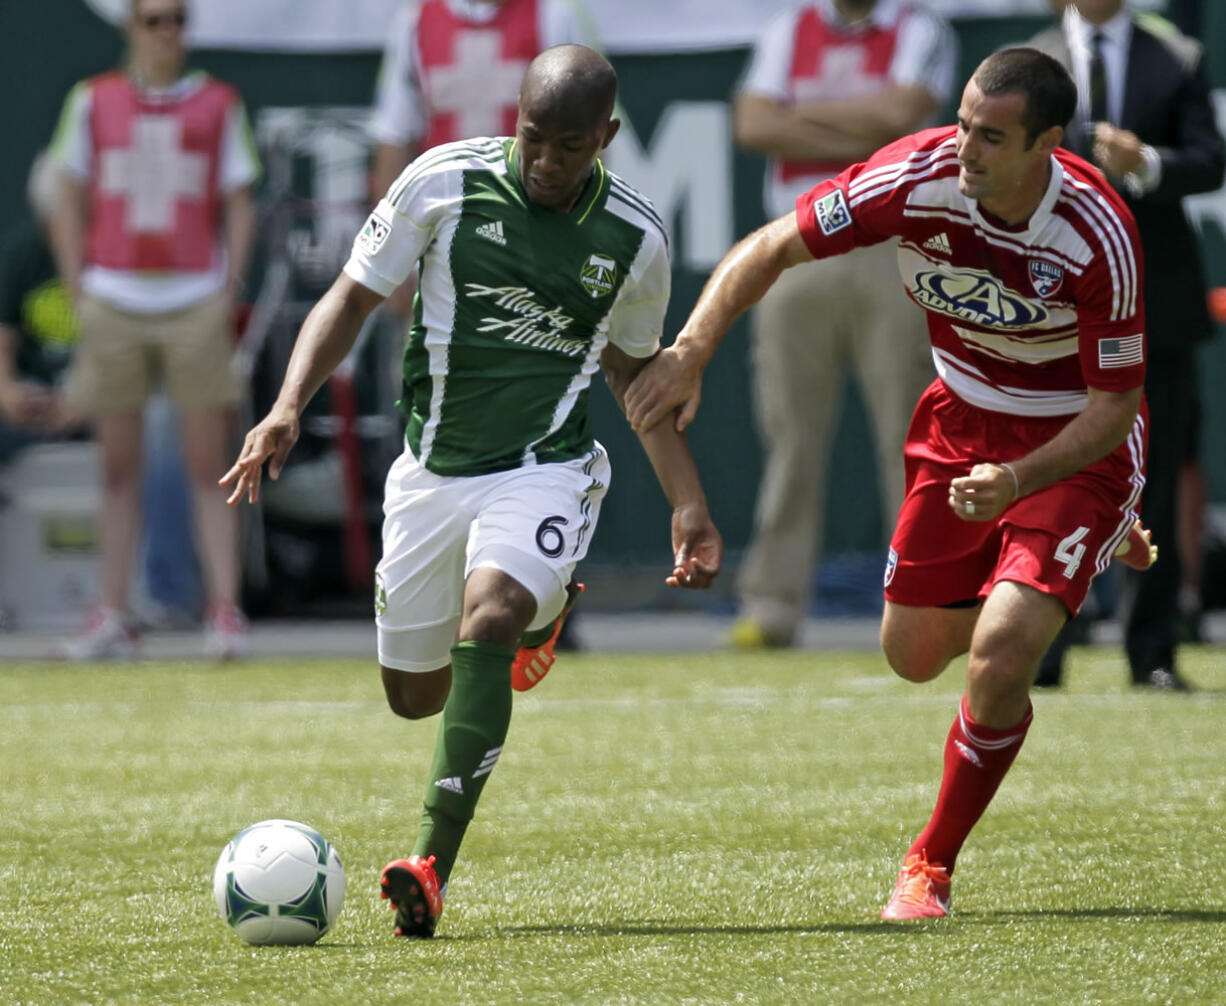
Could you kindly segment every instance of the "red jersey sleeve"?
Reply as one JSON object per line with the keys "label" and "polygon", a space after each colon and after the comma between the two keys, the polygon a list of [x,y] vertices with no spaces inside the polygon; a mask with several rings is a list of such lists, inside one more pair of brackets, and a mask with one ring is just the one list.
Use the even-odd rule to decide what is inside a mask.
{"label": "red jersey sleeve", "polygon": [[956,155],[950,143],[955,131],[952,127],[942,127],[907,136],[878,150],[866,161],[851,165],[835,177],[823,181],[797,198],[796,212],[799,231],[811,253],[817,258],[831,257],[858,247],[872,245],[903,233],[905,218],[903,213],[908,193],[915,182],[932,176],[935,170]]}
{"label": "red jersey sleeve", "polygon": [[1143,292],[1143,260],[1139,237],[1132,213],[1105,180],[1087,174],[1079,188],[1085,200],[1088,218],[1095,221],[1098,240],[1092,261],[1079,280],[1076,294],[1079,354],[1082,373],[1088,387],[1109,391],[1127,391],[1144,384],[1147,352]]}

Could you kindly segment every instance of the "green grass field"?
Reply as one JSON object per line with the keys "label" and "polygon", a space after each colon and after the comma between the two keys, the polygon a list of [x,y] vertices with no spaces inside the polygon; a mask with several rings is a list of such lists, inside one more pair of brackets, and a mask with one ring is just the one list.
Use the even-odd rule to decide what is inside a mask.
{"label": "green grass field", "polygon": [[[262,662],[221,668],[200,664],[75,667],[31,663],[0,669],[4,783],[0,817],[0,1001],[8,1003],[1050,1003],[1226,1002],[1226,652],[1186,649],[1184,671],[1204,689],[1191,697],[1132,693],[1117,649],[1077,650],[1064,692],[1036,696],[1036,721],[1016,766],[959,860],[952,918],[909,926],[877,921],[904,850],[932,808],[942,747],[962,681],[960,665],[928,687],[896,681],[876,654],[796,653],[747,658],[724,654],[645,657],[568,654],[539,689],[518,698],[511,734],[462,854],[435,941],[394,941],[390,913],[375,895],[379,867],[411,847],[436,721],[408,723],[387,712],[372,661]],[[314,948],[249,948],[227,930],[211,904],[211,870],[223,845],[241,826],[276,815],[307,821],[336,843],[347,868],[349,896],[335,928]]]}

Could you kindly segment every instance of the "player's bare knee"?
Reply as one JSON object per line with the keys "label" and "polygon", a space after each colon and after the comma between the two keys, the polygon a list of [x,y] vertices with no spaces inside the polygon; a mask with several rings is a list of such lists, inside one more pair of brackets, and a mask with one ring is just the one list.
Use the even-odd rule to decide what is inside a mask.
{"label": "player's bare knee", "polygon": [[1027,691],[1034,676],[1034,670],[1030,663],[1019,658],[1018,653],[1011,654],[998,650],[972,648],[968,657],[967,688],[974,693],[986,697],[1001,697]]}
{"label": "player's bare knee", "polygon": [[430,696],[421,697],[397,691],[387,691],[387,697],[389,708],[398,716],[412,720],[424,719],[437,714],[442,711],[446,700]]}
{"label": "player's bare knee", "polygon": [[450,688],[450,668],[424,674],[410,673],[381,666],[382,677],[389,708],[398,716],[412,720],[427,718],[441,712],[446,703]]}
{"label": "player's bare knee", "polygon": [[939,676],[950,659],[948,655],[934,651],[922,641],[910,637],[906,634],[891,630],[888,624],[883,626],[881,634],[881,644],[883,652],[892,670],[903,679],[917,683],[927,682]]}
{"label": "player's bare knee", "polygon": [[475,640],[503,646],[515,646],[536,612],[536,599],[530,591],[506,573],[494,568],[479,567],[470,574],[465,586],[463,610],[458,635],[460,641]]}
{"label": "player's bare knee", "polygon": [[525,626],[521,619],[514,616],[509,610],[492,605],[479,607],[466,617],[459,634],[460,641],[478,640],[495,644],[509,646],[515,645],[521,636]]}
{"label": "player's bare knee", "polygon": [[948,661],[944,659],[938,659],[933,655],[903,648],[890,648],[885,650],[886,658],[892,669],[901,678],[916,683],[922,683],[932,680],[940,675]]}
{"label": "player's bare knee", "polygon": [[1004,688],[1011,689],[1021,680],[1028,685],[1035,667],[1050,641],[1047,635],[1036,633],[1035,627],[1018,619],[993,618],[983,619],[976,629],[968,655],[968,680],[980,681],[989,686],[999,683]]}
{"label": "player's bare knee", "polygon": [[460,641],[477,640],[505,646],[515,646],[530,622],[535,606],[535,600],[525,593],[527,603],[514,603],[501,596],[484,596],[468,603],[461,622],[459,637]]}

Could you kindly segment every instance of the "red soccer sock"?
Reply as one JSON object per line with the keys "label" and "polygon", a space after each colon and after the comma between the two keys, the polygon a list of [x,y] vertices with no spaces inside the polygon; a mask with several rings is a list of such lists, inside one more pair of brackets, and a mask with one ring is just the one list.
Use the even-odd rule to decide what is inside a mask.
{"label": "red soccer sock", "polygon": [[987,807],[1021,747],[1033,717],[1033,708],[1029,705],[1021,722],[1007,729],[993,729],[981,725],[971,719],[965,695],[947,738],[944,753],[944,772],[936,806],[929,822],[908,851],[933,863],[941,863],[951,874],[957,855],[970,832]]}

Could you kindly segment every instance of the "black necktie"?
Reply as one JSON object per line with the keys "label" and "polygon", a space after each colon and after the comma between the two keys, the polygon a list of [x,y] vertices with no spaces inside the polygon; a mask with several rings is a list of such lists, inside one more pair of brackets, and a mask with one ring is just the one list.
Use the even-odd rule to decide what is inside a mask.
{"label": "black necktie", "polygon": [[1103,53],[1104,35],[1100,30],[1093,34],[1089,66],[1090,122],[1095,123],[1109,121],[1107,106],[1107,80]]}

